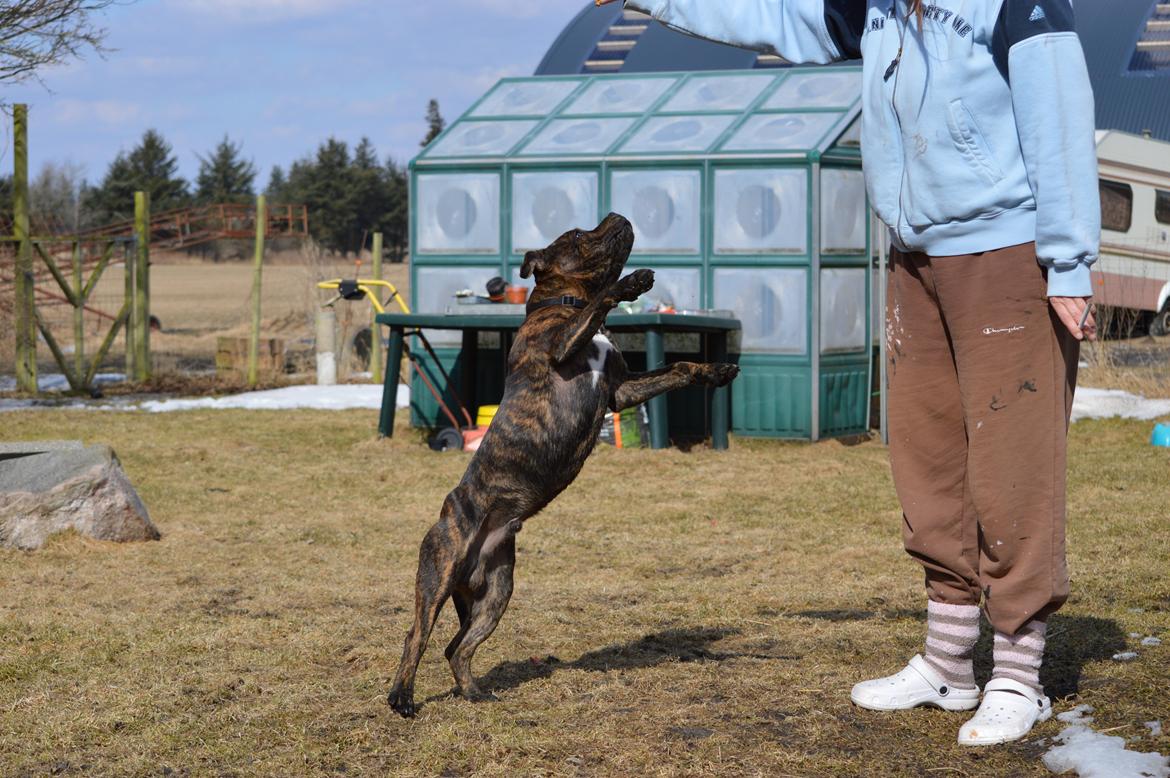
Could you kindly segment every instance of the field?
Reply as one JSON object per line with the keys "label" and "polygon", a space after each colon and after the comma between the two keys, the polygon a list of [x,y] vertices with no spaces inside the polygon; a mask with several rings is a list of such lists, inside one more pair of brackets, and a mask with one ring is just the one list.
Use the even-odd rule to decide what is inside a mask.
{"label": "field", "polygon": [[[156,374],[213,370],[218,336],[246,337],[250,331],[252,271],[250,262],[210,262],[187,259],[181,255],[161,254],[153,258],[151,269],[151,312],[162,326],[151,333],[151,347]],[[354,261],[307,251],[278,253],[266,259],[261,287],[262,337],[282,338],[295,368],[306,368],[313,363],[312,352],[315,311],[331,295],[315,288],[317,280],[354,276]],[[102,276],[92,296],[92,306],[107,312],[117,312],[124,298],[122,267],[118,265]],[[338,304],[339,337],[347,344],[358,329],[369,325],[371,306],[365,302]],[[68,354],[73,340],[71,310],[63,306],[44,306],[42,312]],[[407,264],[384,264],[383,277],[396,285],[405,298],[410,299]],[[87,353],[94,352],[108,328],[108,322],[86,313]],[[12,322],[0,314],[0,365],[12,363]],[[104,365],[104,369],[121,372],[125,340],[119,335]],[[46,345],[37,348],[41,372],[59,372]],[[370,261],[367,253],[362,264],[362,277],[370,276]],[[0,311],[8,311],[9,307],[0,300]],[[49,279],[47,289],[57,289]]]}
{"label": "field", "polygon": [[[35,553],[0,552],[0,775],[742,776],[1046,775],[1039,758],[1062,724],[1048,721],[1023,743],[983,750],[962,749],[953,742],[962,716],[934,710],[880,715],[851,707],[847,689],[859,679],[892,672],[921,647],[924,630],[920,573],[900,549],[900,520],[884,449],[874,442],[801,444],[733,439],[731,451],[597,451],[575,484],[519,535],[516,595],[496,634],[479,650],[474,670],[500,701],[474,704],[448,696],[452,683],[441,649],[454,630],[454,611],[445,609],[419,674],[419,718],[407,722],[391,713],[384,700],[409,622],[417,544],[466,464],[468,455],[431,453],[410,433],[379,442],[373,412],[109,412],[47,410],[3,414],[4,439],[75,438],[113,444],[164,536],[160,542],[111,546],[70,535]],[[1170,454],[1148,445],[1150,422],[1084,421],[1072,427],[1069,523],[1073,599],[1051,622],[1045,681],[1060,711],[1084,701],[1097,709],[1095,727],[1133,739],[1131,749],[1170,751],[1170,737],[1153,738],[1142,722],[1170,719],[1170,540],[1166,527]],[[1129,633],[1166,639],[1126,664],[1110,658],[1139,642]],[[989,639],[983,635],[979,673],[987,679]]]}

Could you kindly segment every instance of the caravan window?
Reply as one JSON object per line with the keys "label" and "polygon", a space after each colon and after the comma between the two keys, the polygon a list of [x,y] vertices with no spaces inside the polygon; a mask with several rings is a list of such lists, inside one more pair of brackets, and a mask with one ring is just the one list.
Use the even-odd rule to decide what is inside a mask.
{"label": "caravan window", "polygon": [[1170,224],[1170,191],[1160,190],[1156,190],[1155,211],[1155,218],[1159,223]]}
{"label": "caravan window", "polygon": [[1130,185],[1103,179],[1099,179],[1099,186],[1102,214],[1102,229],[1121,232],[1128,232],[1132,223],[1133,191]]}

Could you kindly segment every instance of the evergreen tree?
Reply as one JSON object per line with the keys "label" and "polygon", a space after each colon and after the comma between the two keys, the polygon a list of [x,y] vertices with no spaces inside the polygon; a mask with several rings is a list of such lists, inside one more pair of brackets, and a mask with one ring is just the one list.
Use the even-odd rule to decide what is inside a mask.
{"label": "evergreen tree", "polygon": [[98,223],[128,220],[134,216],[134,191],[147,191],[150,196],[151,211],[157,212],[187,205],[190,200],[187,182],[177,175],[177,161],[170,146],[156,130],[146,130],[139,145],[127,153],[119,153],[112,162],[100,185],[88,192],[86,205]]}
{"label": "evergreen tree", "polygon": [[440,134],[445,130],[446,123],[440,112],[438,101],[432,98],[428,103],[426,117],[428,128],[427,134],[421,142],[420,146],[425,147]]}
{"label": "evergreen tree", "polygon": [[269,195],[285,203],[306,205],[309,212],[309,225],[312,236],[326,249],[341,252],[356,252],[369,245],[369,234],[379,229],[384,233],[384,244],[393,261],[401,261],[407,245],[407,206],[408,190],[406,172],[390,161],[380,165],[376,150],[368,138],[363,138],[351,152],[345,142],[332,138],[320,145],[314,154],[293,162],[286,173],[279,166],[272,170],[267,191]]}
{"label": "evergreen tree", "polygon": [[268,198],[274,202],[284,202],[288,200],[287,193],[288,183],[283,170],[279,165],[274,165],[271,171],[268,183],[265,189],[265,193]]}
{"label": "evergreen tree", "polygon": [[253,186],[256,175],[256,169],[252,162],[241,157],[241,145],[232,143],[226,135],[208,157],[199,156],[200,165],[196,183],[197,187],[195,201],[201,203],[214,203],[249,202],[253,196]]}
{"label": "evergreen tree", "polygon": [[408,229],[409,197],[408,177],[405,168],[398,166],[393,159],[388,159],[385,166],[385,175],[387,186],[387,209],[378,222],[378,228],[383,232],[385,249],[390,252],[391,262],[402,262],[408,249],[409,235]]}
{"label": "evergreen tree", "polygon": [[351,174],[355,224],[359,237],[359,249],[366,243],[366,236],[378,228],[378,222],[389,209],[389,191],[385,173],[378,161],[376,151],[368,138],[364,137],[355,149]]}
{"label": "evergreen tree", "polygon": [[13,187],[13,183],[11,175],[0,175],[0,224],[7,234],[12,234],[13,230],[14,209],[13,198],[14,192]]}
{"label": "evergreen tree", "polygon": [[337,251],[346,252],[357,248],[358,237],[355,233],[355,224],[351,161],[347,144],[331,137],[319,146],[314,156],[295,162],[290,169],[288,182],[290,200],[307,205],[310,216],[310,230],[314,238],[326,248]]}

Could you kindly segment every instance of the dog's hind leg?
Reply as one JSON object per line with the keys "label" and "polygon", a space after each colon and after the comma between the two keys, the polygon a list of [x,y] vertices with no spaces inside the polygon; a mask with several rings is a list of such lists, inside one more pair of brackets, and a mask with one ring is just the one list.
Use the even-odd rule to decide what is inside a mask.
{"label": "dog's hind leg", "polygon": [[445,650],[445,656],[449,661],[466,633],[469,624],[473,599],[470,592],[460,583],[452,590],[452,600],[455,605],[460,625],[459,629]]}
{"label": "dog's hind leg", "polygon": [[416,584],[414,621],[405,639],[403,654],[388,700],[389,705],[404,717],[412,717],[415,713],[413,690],[415,675],[435,621],[443,605],[452,592],[460,545],[454,535],[459,531],[450,520],[450,513],[445,504],[442,518],[428,532],[421,545]]}
{"label": "dog's hind leg", "polygon": [[471,670],[471,660],[479,645],[490,636],[503,616],[513,591],[513,574],[515,562],[515,533],[509,533],[479,562],[483,567],[482,585],[473,591],[473,601],[470,618],[460,642],[448,657],[459,691],[465,698],[473,700],[490,699],[491,695],[482,694],[475,682]]}

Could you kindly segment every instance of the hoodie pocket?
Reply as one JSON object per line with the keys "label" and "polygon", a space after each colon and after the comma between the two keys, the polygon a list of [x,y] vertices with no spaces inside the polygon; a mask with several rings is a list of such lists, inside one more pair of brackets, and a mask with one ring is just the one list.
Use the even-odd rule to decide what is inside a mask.
{"label": "hoodie pocket", "polygon": [[955,147],[971,167],[989,184],[994,185],[1000,182],[1004,175],[973,116],[960,98],[949,102],[948,127]]}

